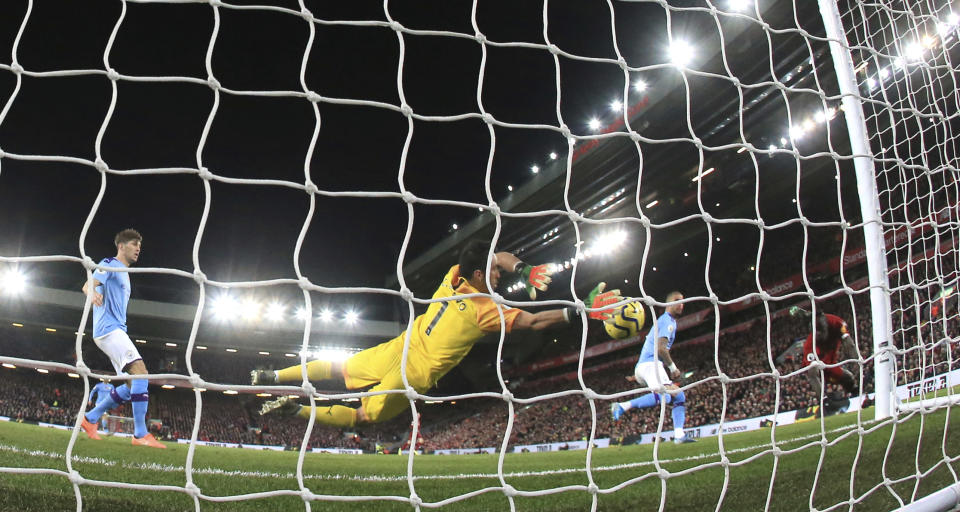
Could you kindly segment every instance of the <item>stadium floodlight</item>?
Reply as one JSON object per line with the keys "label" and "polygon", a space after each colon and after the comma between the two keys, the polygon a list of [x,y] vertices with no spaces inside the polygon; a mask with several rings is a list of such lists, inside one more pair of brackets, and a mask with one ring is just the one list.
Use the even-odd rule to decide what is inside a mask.
{"label": "stadium floodlight", "polygon": [[905,46],[903,55],[907,60],[912,61],[918,61],[923,59],[924,47],[918,42],[911,42]]}
{"label": "stadium floodlight", "polygon": [[22,323],[15,322],[10,324],[14,327],[21,328],[24,326]]}
{"label": "stadium floodlight", "polygon": [[326,348],[324,349],[319,349],[312,352],[311,355],[316,359],[327,361],[342,362],[349,358],[354,353],[341,349],[334,349]]}
{"label": "stadium floodlight", "polygon": [[508,191],[511,192],[515,189],[513,187],[512,185],[508,185],[507,188]]}
{"label": "stadium floodlight", "polygon": [[354,325],[358,322],[359,318],[359,313],[353,310],[350,310],[345,313],[344,318],[345,322],[349,325]]}
{"label": "stadium floodlight", "polygon": [[618,99],[614,99],[616,100],[611,101],[609,107],[610,105],[610,110],[617,113],[621,113],[623,108],[623,103]]}
{"label": "stadium floodlight", "polygon": [[227,321],[232,320],[238,317],[240,312],[240,304],[231,294],[223,294],[213,300],[211,306],[213,316],[220,320]]}
{"label": "stadium floodlight", "polygon": [[175,389],[175,386],[170,384],[165,384],[160,386],[163,389]]}
{"label": "stadium floodlight", "polygon": [[3,363],[2,366],[9,369],[16,369],[16,366],[10,363]]}
{"label": "stadium floodlight", "polygon": [[234,353],[238,352],[238,350],[234,348],[226,348],[225,351],[230,353]]}
{"label": "stadium floodlight", "polygon": [[0,292],[10,295],[19,295],[25,290],[27,282],[26,276],[22,273],[15,269],[9,269],[0,280]]}
{"label": "stadium floodlight", "polygon": [[552,152],[548,155],[551,160],[555,160],[558,158],[558,154],[556,152]]}
{"label": "stadium floodlight", "polygon": [[207,350],[207,347],[205,346],[204,346],[199,345],[195,346],[196,350]]}
{"label": "stadium floodlight", "polygon": [[458,230],[459,228],[458,224],[457,223],[453,223],[451,227],[454,230]]}
{"label": "stadium floodlight", "polygon": [[66,374],[71,378],[80,378],[80,376],[79,374],[70,372],[70,373]]}
{"label": "stadium floodlight", "polygon": [[872,90],[876,88],[877,84],[877,80],[872,77],[869,77],[866,82],[869,89]]}
{"label": "stadium floodlight", "polygon": [[878,71],[878,76],[879,76],[881,80],[885,80],[889,77],[890,73],[890,72],[887,68],[883,68]]}
{"label": "stadium floodlight", "polygon": [[329,322],[333,319],[333,315],[334,316],[332,311],[328,309],[323,309],[325,310],[322,310],[319,316],[320,320],[324,322]]}
{"label": "stadium floodlight", "polygon": [[302,320],[306,320],[309,316],[309,314],[305,307],[298,307],[296,310],[295,315],[297,319]]}
{"label": "stadium floodlight", "polygon": [[638,80],[634,81],[633,86],[634,91],[638,92],[642,92],[646,90],[647,86],[646,82],[638,79]]}
{"label": "stadium floodlight", "polygon": [[727,5],[729,10],[735,12],[739,12],[746,11],[750,6],[750,0],[729,0]]}
{"label": "stadium floodlight", "polygon": [[645,208],[649,209],[659,204],[659,200],[653,200],[647,204]]}
{"label": "stadium floodlight", "polygon": [[268,321],[274,322],[278,322],[284,319],[285,315],[285,309],[283,305],[278,302],[271,302],[267,307],[265,315]]}
{"label": "stadium floodlight", "polygon": [[790,133],[789,131],[790,138],[794,140],[798,140],[802,138],[806,133],[804,129],[801,125],[795,125],[790,128]]}
{"label": "stadium floodlight", "polygon": [[669,48],[668,53],[670,62],[676,66],[681,67],[685,67],[692,61],[694,54],[693,48],[686,40],[673,40]]}
{"label": "stadium floodlight", "polygon": [[714,172],[716,167],[712,167],[700,173],[698,173],[698,175],[691,179],[692,182],[696,182],[700,180],[702,178]]}
{"label": "stadium floodlight", "polygon": [[44,374],[48,374],[49,372],[49,370],[44,368],[38,368],[35,370],[39,373]]}
{"label": "stadium floodlight", "polygon": [[531,165],[530,169],[533,174],[538,174],[540,169],[538,165],[534,164],[535,165]]}
{"label": "stadium floodlight", "polygon": [[960,15],[954,12],[951,12],[947,15],[946,20],[947,24],[954,26],[960,24]]}
{"label": "stadium floodlight", "polygon": [[584,252],[588,254],[607,255],[623,246],[627,239],[627,233],[622,230],[618,230],[605,233],[597,238],[590,249]]}
{"label": "stadium floodlight", "polygon": [[295,358],[293,357],[298,357],[298,355],[294,353],[285,353],[284,356],[286,357]]}
{"label": "stadium floodlight", "polygon": [[166,341],[165,346],[170,347],[175,347],[178,345],[175,343],[171,342],[167,342]]}
{"label": "stadium floodlight", "polygon": [[591,131],[595,132],[599,130],[601,126],[600,120],[598,118],[594,117],[588,121],[588,126]]}

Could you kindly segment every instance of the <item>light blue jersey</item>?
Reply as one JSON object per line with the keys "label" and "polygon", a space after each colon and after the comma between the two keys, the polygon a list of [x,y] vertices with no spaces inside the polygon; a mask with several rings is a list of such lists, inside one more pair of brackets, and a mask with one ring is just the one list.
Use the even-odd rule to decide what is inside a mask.
{"label": "light blue jersey", "polygon": [[651,328],[647,335],[639,358],[638,363],[653,362],[658,360],[657,353],[657,338],[667,338],[667,349],[671,348],[676,336],[677,323],[675,318],[670,314],[665,312],[657,320],[656,328]]}
{"label": "light blue jersey", "polygon": [[[103,306],[94,306],[94,337],[99,338],[117,329],[127,332],[126,319],[127,308],[131,292],[129,273],[125,272],[113,272],[96,270],[92,276],[102,284],[96,287],[96,292],[103,294]],[[101,266],[121,268],[127,268],[124,264],[115,258],[106,258],[100,262]]]}
{"label": "light blue jersey", "polygon": [[99,382],[91,391],[90,396],[90,400],[95,403],[99,403],[103,400],[110,398],[110,393],[114,390],[114,386],[107,382]]}

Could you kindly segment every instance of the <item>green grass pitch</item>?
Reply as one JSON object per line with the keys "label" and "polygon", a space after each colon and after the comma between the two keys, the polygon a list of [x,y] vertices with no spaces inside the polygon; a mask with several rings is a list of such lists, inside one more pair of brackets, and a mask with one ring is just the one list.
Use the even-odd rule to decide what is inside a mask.
{"label": "green grass pitch", "polygon": [[[815,508],[845,510],[852,496],[855,510],[888,510],[900,506],[894,493],[907,503],[956,482],[960,439],[952,427],[960,414],[956,407],[948,413],[942,410],[926,415],[915,414],[897,425],[887,454],[893,426],[865,423],[862,439],[857,433],[855,414],[836,415],[823,421],[829,446],[821,450],[819,420],[776,428],[777,447],[785,453],[778,457],[770,510],[809,510],[811,492]],[[662,444],[657,451],[662,468],[674,475],[665,480],[665,510],[689,511],[714,510],[720,500],[722,510],[761,510],[765,507],[775,458],[769,450],[771,429],[723,436],[728,466],[723,466],[717,437],[685,445]],[[205,511],[244,511],[305,510],[300,496],[259,497],[243,501],[212,501],[223,497],[299,488],[296,480],[297,453],[197,447],[193,461],[193,480],[203,494],[199,507]],[[75,492],[67,476],[55,474],[15,474],[13,468],[43,468],[66,471],[65,453],[71,432],[14,423],[0,424],[0,510],[43,511],[76,510]],[[342,455],[306,453],[303,469],[306,486],[318,496],[371,496],[371,501],[313,501],[311,510],[412,510],[407,474],[408,456],[391,455]],[[442,510],[510,510],[497,473],[498,455],[415,456],[413,469],[415,491],[428,509],[448,499]],[[516,510],[590,510],[585,451],[508,454],[502,464],[505,481],[520,493],[514,498]],[[81,432],[74,448],[73,467],[84,479],[184,487],[188,446],[170,444],[167,450],[132,447],[124,437],[91,442]],[[653,465],[653,445],[595,449],[590,462],[600,510],[656,510],[660,507],[662,481]],[[195,510],[192,496],[173,490],[133,490],[93,485],[80,485],[84,511],[162,511]],[[546,495],[531,498],[523,493],[553,489]],[[884,472],[893,483],[892,491],[882,486]],[[873,409],[866,410],[863,419],[873,418]],[[819,479],[815,470],[823,457]]]}

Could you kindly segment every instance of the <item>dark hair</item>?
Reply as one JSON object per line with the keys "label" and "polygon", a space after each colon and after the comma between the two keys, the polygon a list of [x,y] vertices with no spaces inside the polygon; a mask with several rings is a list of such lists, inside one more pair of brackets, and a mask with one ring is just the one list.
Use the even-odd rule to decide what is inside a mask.
{"label": "dark hair", "polygon": [[675,290],[670,292],[666,295],[666,302],[670,302],[675,299],[677,295],[678,295],[682,296],[683,294],[679,290]]}
{"label": "dark hair", "polygon": [[479,270],[484,273],[486,273],[489,245],[478,240],[473,240],[466,243],[460,253],[458,261],[460,274],[463,278],[468,279],[472,276],[475,270]]}
{"label": "dark hair", "polygon": [[140,233],[133,229],[128,228],[121,231],[115,237],[114,244],[115,246],[127,243],[131,241],[142,241],[142,237]]}

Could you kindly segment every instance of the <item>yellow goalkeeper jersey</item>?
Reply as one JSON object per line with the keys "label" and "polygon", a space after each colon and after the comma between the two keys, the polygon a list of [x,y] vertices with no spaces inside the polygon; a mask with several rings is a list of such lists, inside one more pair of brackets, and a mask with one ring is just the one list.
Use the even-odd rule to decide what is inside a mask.
{"label": "yellow goalkeeper jersey", "polygon": [[[501,327],[499,311],[495,303],[488,297],[474,297],[430,303],[427,312],[414,319],[414,330],[411,334],[411,349],[416,351],[420,360],[428,366],[433,383],[458,364],[469,352],[475,343],[487,333],[499,332]],[[479,292],[460,276],[458,264],[449,270],[440,286],[433,295],[434,299],[477,293]],[[510,332],[514,321],[521,310],[503,306],[503,316],[506,332]]]}

